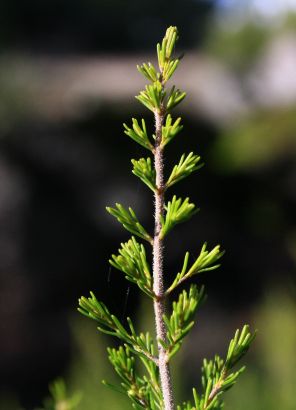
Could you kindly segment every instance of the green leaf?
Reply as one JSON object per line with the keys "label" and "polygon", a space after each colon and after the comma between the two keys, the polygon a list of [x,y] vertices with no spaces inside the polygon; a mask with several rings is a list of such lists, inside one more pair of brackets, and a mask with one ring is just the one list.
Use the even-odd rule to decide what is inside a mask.
{"label": "green leaf", "polygon": [[142,225],[140,224],[136,215],[132,208],[130,206],[127,211],[120,203],[116,203],[116,208],[106,207],[107,212],[108,212],[118,220],[123,226],[126,229],[130,232],[144,239],[150,243],[154,242],[153,241],[149,234],[146,231]]}
{"label": "green leaf", "polygon": [[133,165],[133,171],[132,169],[133,174],[137,176],[154,192],[155,192],[156,188],[156,182],[155,184],[156,175],[155,168],[154,168],[152,163],[151,158],[142,158],[138,160],[136,160],[132,159],[131,161]]}
{"label": "green leaf", "polygon": [[246,324],[240,332],[237,328],[234,338],[231,340],[228,351],[225,365],[228,370],[232,369],[243,356],[245,355],[249,348],[257,333],[252,334],[250,333],[248,324],[247,326]]}
{"label": "green leaf", "polygon": [[193,172],[199,169],[203,166],[203,164],[199,164],[200,158],[201,157],[192,153],[194,152],[191,152],[186,156],[183,154],[178,164],[179,165],[175,165],[167,182],[166,183],[166,188],[170,187],[184,178],[188,176]]}
{"label": "green leaf", "polygon": [[204,287],[198,290],[197,285],[191,284],[189,293],[185,290],[180,294],[178,300],[173,302],[172,307],[172,312],[169,319],[166,314],[163,316],[167,331],[167,338],[168,344],[167,351],[168,361],[172,358],[180,348],[184,338],[188,333],[194,324],[194,317],[198,308],[204,299]]}
{"label": "green leaf", "polygon": [[214,360],[209,361],[206,359],[203,360],[202,373],[202,385],[204,389],[205,390],[206,390],[208,385],[208,381],[211,380],[211,384],[213,385],[219,381],[222,373],[224,369],[224,361],[217,355],[215,355]]}
{"label": "green leaf", "polygon": [[166,212],[165,216],[162,220],[162,227],[160,235],[162,239],[166,236],[175,225],[186,221],[194,214],[198,211],[193,203],[189,203],[189,198],[182,200],[181,198],[177,199],[174,195],[171,202],[170,200],[166,206],[165,205]]}
{"label": "green leaf", "polygon": [[166,106],[168,110],[170,110],[174,108],[176,106],[185,98],[186,94],[185,92],[181,92],[180,90],[175,88],[175,86],[173,86],[169,94]]}
{"label": "green leaf", "polygon": [[146,125],[144,119],[141,120],[141,126],[135,118],[132,118],[132,128],[129,127],[125,124],[123,124],[124,128],[125,128],[124,133],[127,135],[139,144],[151,151],[155,150],[149,139],[147,132]]}
{"label": "green leaf", "polygon": [[142,333],[141,332],[138,336],[136,333],[134,327],[130,318],[128,316],[127,320],[130,330],[130,338],[131,344],[130,342],[129,348],[135,353],[142,359],[146,359],[154,363],[154,364],[158,363],[158,358],[154,356],[153,350],[154,352],[153,342],[148,331],[146,334]]}
{"label": "green leaf", "polygon": [[195,275],[202,272],[214,270],[220,266],[221,265],[216,262],[224,255],[224,251],[220,251],[220,245],[215,246],[211,251],[206,250],[207,244],[205,242],[198,257],[196,260],[187,272],[186,275],[191,276]]}
{"label": "green leaf", "polygon": [[192,391],[194,400],[194,404],[195,404],[197,410],[199,407],[199,403],[200,399],[198,394],[195,388],[193,388]]}
{"label": "green leaf", "polygon": [[134,379],[135,368],[134,370],[135,358],[130,353],[130,349],[126,346],[121,346],[117,349],[113,348],[107,348],[108,355],[109,359],[113,366],[115,370],[127,386],[129,388]]}
{"label": "green leaf", "polygon": [[177,405],[177,410],[197,410],[197,408],[193,407],[190,401],[188,401],[183,403],[181,404],[183,405]]}
{"label": "green leaf", "polygon": [[190,268],[188,270],[188,264],[190,255],[189,252],[186,252],[181,272],[177,273],[176,277],[170,287],[167,289],[166,294],[169,294],[173,290],[179,285],[189,278],[202,272],[208,271],[212,271],[220,266],[217,262],[223,255],[225,251],[220,251],[220,245],[218,245],[210,251],[207,250],[207,245],[205,242],[201,250],[200,254]]}
{"label": "green leaf", "polygon": [[171,61],[169,61],[166,63],[165,63],[162,74],[163,81],[166,82],[169,80],[176,70],[179,64],[179,59],[175,59]]}
{"label": "green leaf", "polygon": [[146,398],[145,390],[141,387],[141,381],[137,375],[135,369],[135,357],[131,355],[130,350],[127,346],[120,346],[119,349],[111,348],[107,349],[108,353],[108,357],[116,372],[122,380],[121,386],[133,403],[140,405],[140,408],[145,408],[148,406],[148,402]]}
{"label": "green leaf", "polygon": [[160,77],[160,73],[158,73],[153,65],[149,61],[148,64],[144,63],[140,66],[141,65],[137,65],[137,67],[138,71],[142,74],[149,80],[152,82],[158,81]]}
{"label": "green leaf", "polygon": [[157,359],[151,353],[151,346],[147,346],[147,341],[150,337],[146,333],[145,337],[141,332],[138,336],[134,329],[131,319],[127,318],[129,330],[125,329],[124,327],[115,315],[111,314],[105,304],[97,300],[94,294],[90,291],[90,297],[87,298],[82,296],[79,300],[79,306],[78,311],[85,316],[94,320],[99,323],[98,329],[102,332],[116,337],[128,344],[131,351],[134,351],[139,357],[142,356],[146,357],[157,363]]}
{"label": "green leaf", "polygon": [[183,125],[180,125],[181,120],[180,116],[173,124],[172,122],[172,118],[170,114],[168,114],[166,118],[166,120],[165,124],[162,128],[162,137],[161,146],[163,147],[173,140],[174,137],[183,129]]}
{"label": "green leaf", "polygon": [[176,27],[170,26],[166,31],[165,37],[163,39],[161,45],[158,42],[157,47],[158,62],[160,70],[162,73],[166,70],[167,70],[166,66],[170,61],[176,42],[178,39],[178,32]]}
{"label": "green leaf", "polygon": [[144,91],[141,91],[139,95],[135,97],[138,100],[147,108],[153,112],[161,110],[166,93],[163,86],[162,85],[159,81],[157,81],[152,84],[146,86]]}
{"label": "green leaf", "polygon": [[[163,409],[162,397],[160,389],[159,374],[157,367],[151,360],[147,366],[148,360],[146,357],[145,367],[147,371],[147,375],[139,376],[136,367],[135,357],[132,354],[130,347],[126,346],[121,346],[117,349],[108,348],[109,359],[116,372],[122,380],[121,386],[119,388],[115,386],[115,390],[124,391],[131,400],[134,408],[140,409],[144,408],[146,409],[159,410]],[[144,337],[149,350],[152,343],[153,344],[149,334]]]}
{"label": "green leaf", "polygon": [[99,302],[96,298],[94,294],[90,292],[91,297],[81,297],[79,300],[79,306],[78,311],[87,317],[92,319],[98,322],[100,326],[97,328],[104,333],[113,335],[129,343],[129,337],[128,332],[121,326],[123,325],[118,326],[119,322],[115,316],[111,314],[106,306],[103,302]]}
{"label": "green leaf", "polygon": [[117,269],[125,273],[126,275],[126,279],[132,282],[137,284],[147,295],[153,299],[154,295],[151,274],[149,265],[146,258],[146,254],[144,246],[139,244],[133,236],[127,243],[121,243],[121,249],[119,249],[119,255],[112,255],[112,259],[109,260],[109,263]]}
{"label": "green leaf", "polygon": [[221,359],[217,354],[213,360],[207,361],[209,360],[204,359],[202,369],[202,381],[203,393],[201,396],[198,409],[208,410],[211,409],[222,409],[223,405],[221,398],[221,394],[225,392],[235,384],[240,374],[244,371],[245,367],[243,366],[237,371],[230,373],[229,371],[234,367],[247,351],[252,341],[254,340],[256,333],[252,334],[249,331],[249,326],[245,324],[241,331],[237,330],[234,337],[230,342],[226,358],[226,360]]}

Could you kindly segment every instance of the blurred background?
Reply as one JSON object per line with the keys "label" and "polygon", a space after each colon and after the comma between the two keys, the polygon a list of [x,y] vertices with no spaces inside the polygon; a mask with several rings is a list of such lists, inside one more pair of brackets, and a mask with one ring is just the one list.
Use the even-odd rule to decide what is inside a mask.
{"label": "blurred background", "polygon": [[173,81],[189,94],[184,103],[174,111],[183,117],[184,130],[167,150],[167,171],[183,152],[193,151],[201,155],[207,165],[176,188],[175,193],[189,196],[202,210],[189,224],[178,226],[168,239],[166,247],[166,269],[168,282],[181,267],[184,250],[196,255],[205,239],[211,247],[219,242],[226,251],[221,269],[196,277],[198,284],[205,284],[208,297],[197,318],[197,324],[175,361],[174,375],[179,403],[189,397],[192,385],[199,386],[201,359],[218,353],[223,355],[236,328],[247,322],[260,331],[246,361],[248,368],[238,384],[225,397],[227,410],[279,410],[295,409],[296,323],[295,279],[296,251],[296,0],[128,0],[47,0],[3,1],[0,5],[0,370],[0,408],[4,410],[31,410],[41,405],[51,381],[59,376],[64,377],[71,391],[82,390],[83,396],[79,410],[130,409],[128,400],[102,386],[101,379],[117,382],[106,356],[106,346],[116,343],[97,332],[95,324],[76,313],[77,298],[93,290],[120,319],[137,311],[138,329],[153,328],[150,302],[140,298],[137,288],[128,285],[121,273],[109,268],[108,259],[129,236],[105,211],[105,206],[120,202],[135,208],[144,225],[151,228],[152,198],[148,189],[131,174],[130,158],[139,158],[146,153],[123,134],[122,123],[143,115],[153,125],[152,117],[133,99],[146,83],[134,66],[145,61],[155,61],[155,44],[162,38],[167,25],[177,25],[181,34],[177,53],[186,53]]}

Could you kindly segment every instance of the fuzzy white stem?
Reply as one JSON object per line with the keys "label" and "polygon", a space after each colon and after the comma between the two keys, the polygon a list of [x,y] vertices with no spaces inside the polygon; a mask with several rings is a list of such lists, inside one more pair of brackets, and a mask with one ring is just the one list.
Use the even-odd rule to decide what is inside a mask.
{"label": "fuzzy white stem", "polygon": [[[161,228],[161,216],[163,215],[164,207],[164,195],[163,154],[163,150],[161,146],[162,132],[162,127],[164,119],[164,113],[156,111],[155,114],[155,132],[156,138],[154,156],[154,163],[156,174],[156,185],[157,189],[155,193],[155,225],[153,245],[153,289],[156,296],[154,303],[154,307],[156,331],[157,340],[166,340],[166,331],[163,316],[165,312],[165,296],[163,280],[163,241],[160,236]],[[162,394],[163,392],[164,406],[164,410],[173,410],[174,408],[172,384],[169,365],[167,362],[166,352],[163,346],[158,341],[159,368]]]}

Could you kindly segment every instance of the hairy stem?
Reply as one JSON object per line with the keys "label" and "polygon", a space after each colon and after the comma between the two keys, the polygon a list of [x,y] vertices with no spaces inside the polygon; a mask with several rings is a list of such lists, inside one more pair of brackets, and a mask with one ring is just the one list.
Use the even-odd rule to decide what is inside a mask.
{"label": "hairy stem", "polygon": [[[163,148],[161,147],[162,133],[162,127],[165,115],[162,109],[161,111],[155,111],[155,134],[156,138],[154,156],[154,163],[156,175],[155,210],[155,225],[153,245],[153,289],[156,296],[154,302],[154,308],[157,340],[166,340],[166,331],[163,316],[165,312],[165,296],[163,278],[163,241],[160,236],[161,228],[161,217],[164,211],[164,190],[163,159]],[[166,351],[162,345],[158,342],[159,366],[160,378],[165,410],[173,410],[174,408],[172,388],[172,384],[169,365],[167,361]]]}

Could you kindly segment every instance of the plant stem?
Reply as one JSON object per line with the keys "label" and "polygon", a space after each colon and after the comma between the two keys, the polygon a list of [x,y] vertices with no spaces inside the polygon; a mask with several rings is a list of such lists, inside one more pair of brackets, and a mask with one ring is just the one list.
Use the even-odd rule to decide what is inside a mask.
{"label": "plant stem", "polygon": [[165,116],[164,110],[156,111],[155,112],[155,137],[154,163],[156,174],[156,178],[155,207],[155,225],[153,245],[153,290],[156,296],[154,300],[154,306],[156,333],[158,346],[159,366],[160,378],[165,410],[173,410],[174,408],[172,388],[172,384],[169,365],[167,361],[166,352],[165,348],[159,343],[160,339],[166,341],[166,331],[163,316],[165,312],[165,296],[163,278],[163,240],[160,236],[161,230],[161,220],[164,210],[164,194],[163,155],[163,148],[161,147],[162,133],[162,127]]}

